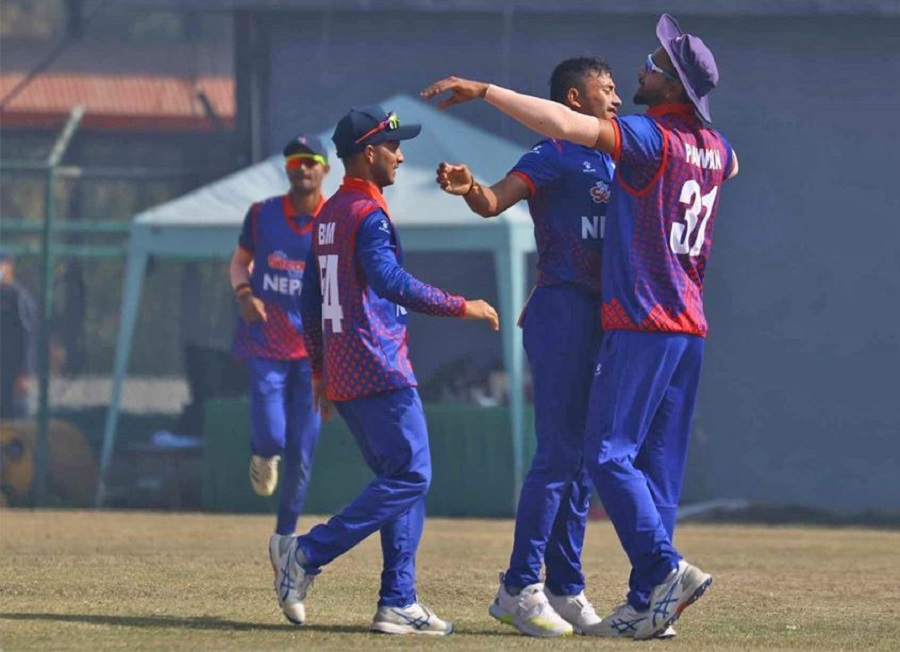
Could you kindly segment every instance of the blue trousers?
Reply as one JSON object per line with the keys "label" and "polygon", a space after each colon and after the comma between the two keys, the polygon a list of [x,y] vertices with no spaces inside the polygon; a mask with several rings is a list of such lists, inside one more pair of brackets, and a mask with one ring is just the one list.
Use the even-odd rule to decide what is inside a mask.
{"label": "blue trousers", "polygon": [[312,573],[348,551],[376,531],[380,530],[383,559],[379,606],[404,607],[416,601],[415,580],[415,556],[423,531],[426,508],[426,496],[431,480],[431,464],[427,428],[420,398],[415,388],[406,388],[335,404],[354,437],[368,465],[376,476],[352,502],[325,523],[316,526],[307,534],[299,537],[298,544],[307,558],[305,569]]}
{"label": "blue trousers", "polygon": [[663,581],[682,558],[672,543],[703,356],[704,339],[693,335],[610,331],[604,335],[591,391],[586,436],[586,456],[590,475],[632,566],[627,602],[638,611],[648,609],[651,589]]}
{"label": "blue trousers", "polygon": [[584,461],[586,412],[595,360],[601,337],[599,300],[567,286],[537,288],[528,303],[524,327],[524,342],[532,372],[537,445],[531,467],[522,486],[517,512],[513,550],[505,580],[507,587],[523,587],[539,582],[542,563],[546,568],[546,585],[555,595],[577,595],[585,586],[581,560],[591,488]]}
{"label": "blue trousers", "polygon": [[274,360],[252,357],[248,361],[250,381],[250,409],[252,430],[251,449],[254,454],[265,457],[281,456],[279,503],[276,522],[276,533],[283,535],[294,533],[305,501],[310,480],[314,455],[320,429],[320,418],[312,403],[311,368],[307,359],[289,360]]}

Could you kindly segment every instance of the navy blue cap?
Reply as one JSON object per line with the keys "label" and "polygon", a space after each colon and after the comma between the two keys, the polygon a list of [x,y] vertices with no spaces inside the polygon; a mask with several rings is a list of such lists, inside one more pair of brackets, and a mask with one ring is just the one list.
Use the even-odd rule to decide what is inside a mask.
{"label": "navy blue cap", "polygon": [[283,150],[284,157],[288,157],[297,154],[312,154],[322,156],[327,162],[328,156],[327,150],[321,140],[317,136],[306,134],[300,134],[291,139],[285,146]]}
{"label": "navy blue cap", "polygon": [[366,146],[394,140],[406,140],[416,137],[421,131],[421,124],[400,125],[399,120],[395,114],[388,114],[379,104],[360,107],[354,107],[338,122],[332,138],[337,150],[337,156],[342,159],[364,150]]}

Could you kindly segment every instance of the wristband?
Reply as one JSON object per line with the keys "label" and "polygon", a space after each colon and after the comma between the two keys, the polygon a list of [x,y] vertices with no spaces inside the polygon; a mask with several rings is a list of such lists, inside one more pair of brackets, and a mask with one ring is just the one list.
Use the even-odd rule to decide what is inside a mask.
{"label": "wristband", "polygon": [[233,288],[233,293],[237,294],[242,290],[245,288],[251,288],[251,292],[252,291],[251,284],[248,282],[242,282]]}
{"label": "wristband", "polygon": [[466,197],[472,192],[476,185],[476,179],[475,181],[474,176],[473,174],[471,185],[463,195],[463,197]]}

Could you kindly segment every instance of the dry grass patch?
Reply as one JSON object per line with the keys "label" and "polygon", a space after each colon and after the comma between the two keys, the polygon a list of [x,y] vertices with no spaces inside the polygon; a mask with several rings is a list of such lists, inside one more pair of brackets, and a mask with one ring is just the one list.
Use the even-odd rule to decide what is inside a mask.
{"label": "dry grass patch", "polygon": [[[674,641],[641,643],[578,638],[561,641],[530,640],[491,620],[486,608],[496,591],[497,573],[508,561],[512,538],[511,520],[429,520],[419,555],[420,599],[456,625],[458,633],[446,639],[399,638],[367,633],[377,599],[381,553],[375,536],[323,571],[308,600],[308,625],[298,629],[282,619],[273,594],[266,542],[275,518],[219,515],[5,510],[0,513],[0,649],[109,649],[260,650],[294,648],[317,649],[438,649],[487,650],[525,648],[633,649],[638,646],[712,650],[900,650],[900,532],[879,530],[697,525],[680,527],[677,542],[685,556],[715,576],[712,590],[677,623],[679,635]],[[602,614],[621,601],[629,567],[609,523],[590,523],[584,559],[588,595]],[[301,531],[321,519],[303,518]]]}

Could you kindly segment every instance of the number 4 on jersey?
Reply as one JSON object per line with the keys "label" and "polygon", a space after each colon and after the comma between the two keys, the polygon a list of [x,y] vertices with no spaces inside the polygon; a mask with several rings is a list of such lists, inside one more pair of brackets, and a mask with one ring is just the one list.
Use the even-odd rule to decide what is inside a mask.
{"label": "number 4 on jersey", "polygon": [[326,322],[331,321],[331,333],[342,333],[342,324],[343,312],[339,302],[338,279],[338,255],[330,254],[318,256],[318,260],[320,276],[320,285],[323,297],[322,310],[322,324],[324,329]]}
{"label": "number 4 on jersey", "polygon": [[[688,179],[682,188],[679,201],[687,206],[684,217],[685,223],[673,222],[670,234],[670,248],[676,254],[687,254],[691,256],[698,256],[704,243],[706,226],[711,214],[718,190],[717,185],[708,193],[703,196],[699,183],[692,179]],[[690,244],[690,240],[696,228],[697,230],[693,245]],[[704,211],[703,218],[699,217],[702,210]]]}

